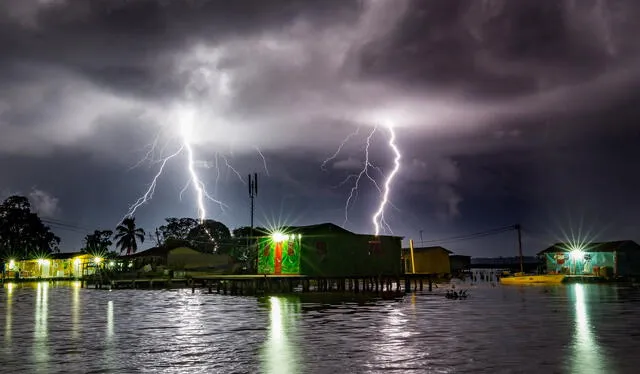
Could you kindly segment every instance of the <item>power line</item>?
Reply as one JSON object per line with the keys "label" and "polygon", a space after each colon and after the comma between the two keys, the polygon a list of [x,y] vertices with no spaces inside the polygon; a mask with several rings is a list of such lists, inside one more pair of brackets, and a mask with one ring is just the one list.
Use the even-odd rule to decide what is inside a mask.
{"label": "power line", "polygon": [[76,224],[62,221],[57,219],[49,218],[41,218],[41,221],[44,223],[73,228],[92,231],[93,230],[86,227],[80,226]]}
{"label": "power line", "polygon": [[481,238],[506,232],[511,231],[516,229],[516,225],[510,225],[501,227],[473,233],[445,238],[429,240],[421,241],[420,244],[428,243],[449,243],[458,241],[471,240]]}
{"label": "power line", "polygon": [[91,231],[91,230],[86,229],[86,228],[75,225],[59,222],[47,219],[42,219],[42,222],[47,225],[55,229],[59,230],[63,230],[84,234]]}

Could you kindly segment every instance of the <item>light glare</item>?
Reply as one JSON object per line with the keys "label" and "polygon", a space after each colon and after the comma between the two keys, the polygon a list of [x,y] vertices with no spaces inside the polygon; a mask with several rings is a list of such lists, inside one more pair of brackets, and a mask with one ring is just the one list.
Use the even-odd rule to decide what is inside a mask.
{"label": "light glare", "polygon": [[570,253],[570,257],[574,260],[580,260],[584,258],[584,251],[580,249],[572,249]]}
{"label": "light glare", "polygon": [[288,236],[280,232],[276,232],[272,233],[271,237],[274,242],[277,243],[284,242],[282,241],[288,240]]}

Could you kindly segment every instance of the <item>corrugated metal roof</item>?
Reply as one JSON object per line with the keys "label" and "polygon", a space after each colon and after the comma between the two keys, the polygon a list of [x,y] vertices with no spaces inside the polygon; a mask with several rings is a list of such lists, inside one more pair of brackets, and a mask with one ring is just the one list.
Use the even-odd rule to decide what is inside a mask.
{"label": "corrugated metal roof", "polygon": [[174,248],[168,249],[170,248],[164,247],[152,247],[152,248],[139,252],[134,253],[134,254],[122,256],[120,257],[126,258],[149,257],[161,257],[166,256],[168,252]]}
{"label": "corrugated metal roof", "polygon": [[[337,225],[333,223],[328,222],[324,223],[302,226],[287,226],[280,228],[283,232],[294,233],[300,233],[303,235],[306,233],[324,233],[329,232],[345,234],[352,235],[356,235],[375,236],[372,234],[361,234],[352,232]],[[385,237],[404,238],[400,236],[389,235],[378,235],[381,237]]]}
{"label": "corrugated metal roof", "polygon": [[281,227],[282,231],[289,232],[298,232],[303,233],[307,232],[328,231],[337,232],[339,233],[355,235],[355,233],[345,229],[335,224],[331,223],[322,223],[318,224],[302,226],[291,226]]}

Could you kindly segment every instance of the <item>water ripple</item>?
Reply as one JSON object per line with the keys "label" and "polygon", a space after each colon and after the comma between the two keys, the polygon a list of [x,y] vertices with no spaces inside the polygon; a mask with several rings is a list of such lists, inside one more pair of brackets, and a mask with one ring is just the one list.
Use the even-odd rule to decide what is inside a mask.
{"label": "water ripple", "polygon": [[640,359],[629,354],[640,342],[640,290],[626,287],[594,285],[574,285],[546,288],[473,287],[466,301],[444,299],[444,288],[391,300],[332,297],[328,295],[301,295],[256,298],[213,295],[183,290],[161,291],[127,290],[107,291],[80,289],[76,285],[19,284],[0,290],[0,365],[16,373],[388,373],[540,373],[635,373]]}

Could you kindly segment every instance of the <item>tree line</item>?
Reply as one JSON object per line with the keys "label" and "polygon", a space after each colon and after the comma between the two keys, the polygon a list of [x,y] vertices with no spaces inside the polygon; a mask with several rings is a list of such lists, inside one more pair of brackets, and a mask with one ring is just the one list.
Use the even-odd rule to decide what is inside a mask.
{"label": "tree line", "polygon": [[[228,254],[240,261],[252,264],[256,256],[250,248],[253,241],[250,227],[239,227],[232,231],[222,222],[208,219],[201,222],[195,219],[171,217],[165,219],[165,223],[150,233],[137,226],[135,217],[127,217],[113,230],[97,229],[85,236],[81,251],[102,257],[110,257],[125,254],[129,255],[137,252],[139,245],[144,243],[147,238],[152,239],[157,247],[171,249],[184,246],[206,253]],[[28,198],[23,196],[9,196],[0,206],[0,258],[39,258],[59,251],[60,240],[32,209]],[[262,235],[267,232],[264,228],[253,228],[253,236]],[[117,251],[110,251],[113,245]]]}

